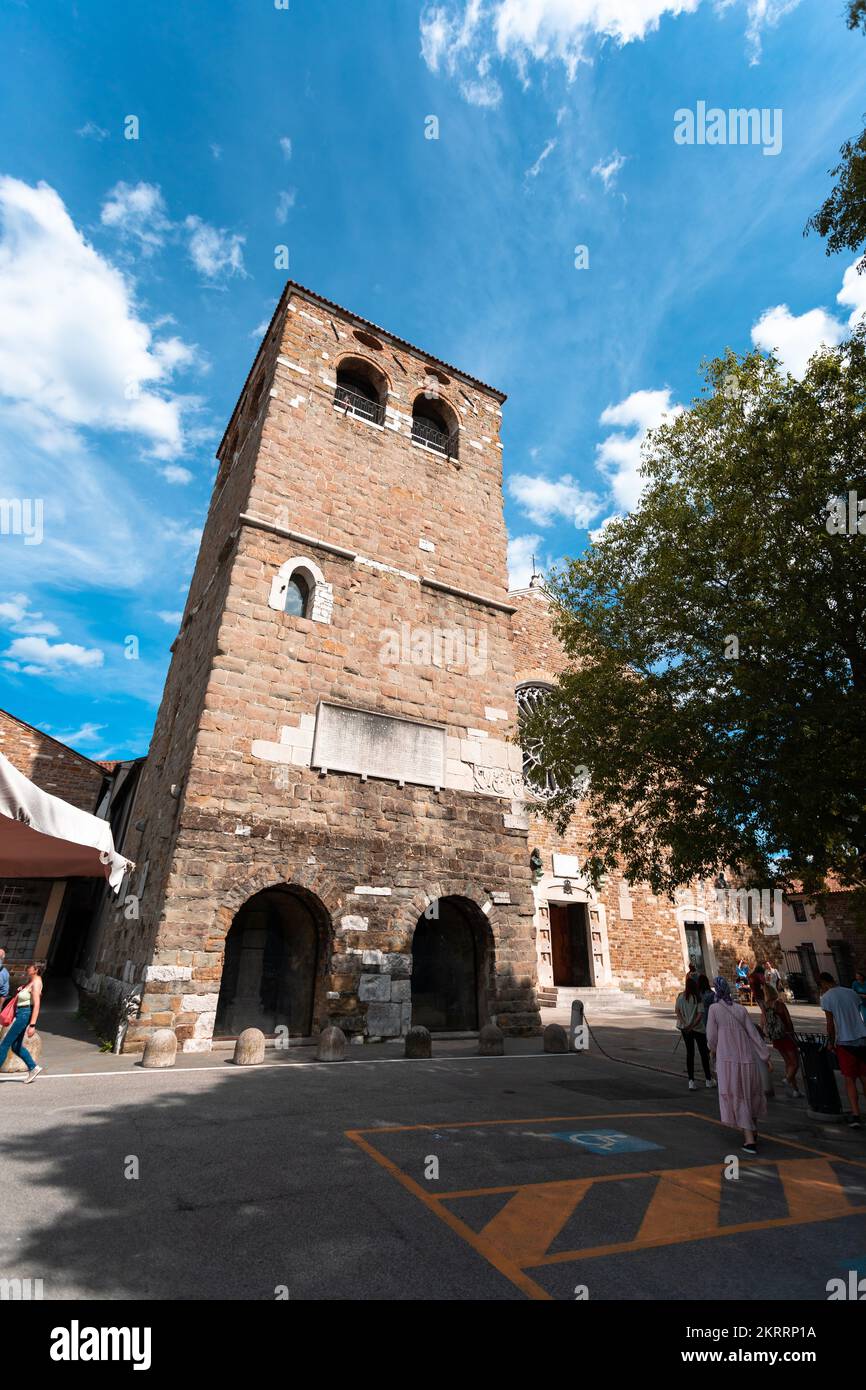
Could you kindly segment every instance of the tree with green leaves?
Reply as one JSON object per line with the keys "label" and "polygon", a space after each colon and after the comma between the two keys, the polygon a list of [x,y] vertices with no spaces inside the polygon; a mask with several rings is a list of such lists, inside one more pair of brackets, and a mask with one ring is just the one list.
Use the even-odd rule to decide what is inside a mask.
{"label": "tree with green leaves", "polygon": [[[827,240],[827,255],[846,250],[861,254],[866,248],[866,127],[856,141],[846,141],[840,150],[841,160],[830,172],[837,182],[823,204],[807,223],[806,232],[814,230]],[[848,27],[853,30],[861,26],[866,33],[866,0],[849,0]],[[861,272],[866,266],[866,257],[859,266]]]}
{"label": "tree with green leaves", "polygon": [[847,343],[814,356],[802,382],[783,372],[773,357],[728,354],[707,364],[702,396],[649,435],[643,453],[644,494],[633,513],[610,521],[590,547],[549,579],[557,632],[570,663],[542,708],[526,718],[522,732],[559,789],[546,806],[562,831],[582,794],[591,817],[586,869],[595,880],[617,865],[632,882],[647,881],[659,894],[734,865],[754,886],[800,881],[812,892],[832,873],[846,885],[866,885],[866,330],[857,330]]}

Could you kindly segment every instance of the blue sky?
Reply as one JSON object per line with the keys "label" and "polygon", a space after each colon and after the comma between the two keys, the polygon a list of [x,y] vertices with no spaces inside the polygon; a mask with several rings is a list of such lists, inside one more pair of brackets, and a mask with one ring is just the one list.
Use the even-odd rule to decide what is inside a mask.
{"label": "blue sky", "polygon": [[[295,0],[151,0],[148,5],[8,1],[0,18],[5,73],[0,98],[0,498],[21,502],[21,524],[0,535],[0,705],[96,757],[129,757],[146,751],[214,475],[214,452],[286,275],[274,267],[274,247],[288,246],[291,277],[509,393],[504,420],[506,506],[515,583],[526,583],[531,551],[545,564],[578,552],[605,517],[635,505],[642,432],[699,391],[699,361],[726,348],[775,347],[795,373],[821,341],[839,341],[853,315],[866,311],[866,281],[802,228],[827,192],[838,146],[862,128],[866,36],[846,31],[842,0]],[[706,107],[781,110],[782,146],[675,143],[675,111]],[[588,248],[588,268],[576,269],[576,246]]]}

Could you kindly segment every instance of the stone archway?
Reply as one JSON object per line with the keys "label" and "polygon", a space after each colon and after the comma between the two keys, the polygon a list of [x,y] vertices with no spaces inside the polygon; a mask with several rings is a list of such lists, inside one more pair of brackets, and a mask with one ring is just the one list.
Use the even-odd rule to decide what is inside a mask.
{"label": "stone archway", "polygon": [[476,1031],[489,1020],[488,1001],[493,959],[493,939],[487,919],[477,904],[467,897],[452,895],[436,899],[417,920],[412,943],[412,1025],[424,1025],[432,1032]]}
{"label": "stone archway", "polygon": [[214,1038],[236,1037],[246,1027],[257,1027],[269,1037],[286,1027],[289,1036],[304,1037],[311,1035],[321,992],[329,933],[327,912],[318,897],[294,885],[284,884],[261,889],[246,900],[235,914],[225,940],[224,960],[214,1027]]}

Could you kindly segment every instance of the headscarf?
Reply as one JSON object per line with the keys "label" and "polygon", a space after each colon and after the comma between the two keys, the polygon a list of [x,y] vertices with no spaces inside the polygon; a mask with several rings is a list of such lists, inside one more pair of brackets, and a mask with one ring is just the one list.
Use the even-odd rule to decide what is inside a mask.
{"label": "headscarf", "polygon": [[714,977],[713,986],[717,1001],[732,1007],[734,1002],[731,994],[730,987],[725,977],[721,976]]}

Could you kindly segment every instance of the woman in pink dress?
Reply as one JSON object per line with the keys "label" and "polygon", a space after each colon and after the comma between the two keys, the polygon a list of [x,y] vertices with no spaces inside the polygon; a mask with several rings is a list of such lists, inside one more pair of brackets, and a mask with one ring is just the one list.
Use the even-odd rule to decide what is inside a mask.
{"label": "woman in pink dress", "polygon": [[741,1128],[744,1134],[743,1150],[751,1154],[756,1154],[757,1122],[767,1111],[764,1081],[771,1052],[743,1007],[733,1002],[728,982],[720,976],[713,981],[716,1001],[709,1009],[706,1032],[710,1050],[715,1053],[721,1119],[724,1124]]}

